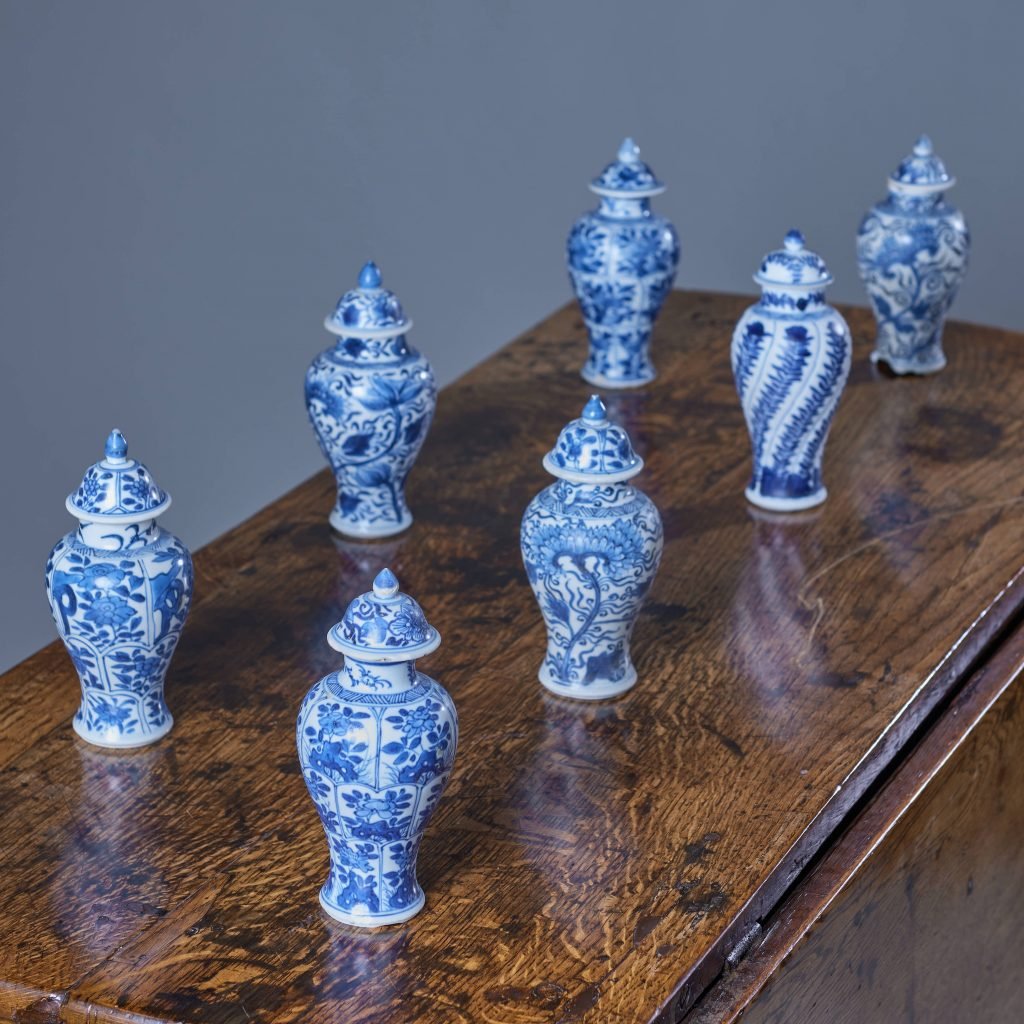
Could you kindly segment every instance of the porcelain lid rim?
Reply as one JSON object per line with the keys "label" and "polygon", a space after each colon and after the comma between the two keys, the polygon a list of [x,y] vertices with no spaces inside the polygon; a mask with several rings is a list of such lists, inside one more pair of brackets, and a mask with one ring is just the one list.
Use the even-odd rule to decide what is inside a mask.
{"label": "porcelain lid rim", "polygon": [[644,469],[644,459],[637,454],[635,463],[629,468],[613,473],[590,473],[559,467],[551,458],[551,452],[543,457],[542,464],[545,470],[553,476],[574,483],[609,484],[628,480],[639,474]]}
{"label": "porcelain lid rim", "polygon": [[334,323],[333,314],[325,317],[324,326],[331,334],[342,338],[375,339],[397,337],[407,333],[411,328],[414,322],[410,319],[406,319],[390,327],[340,327]]}
{"label": "porcelain lid rim", "polygon": [[136,512],[111,512],[105,513],[87,512],[77,507],[73,501],[77,491],[68,495],[65,502],[68,511],[82,523],[103,523],[125,525],[130,525],[158,518],[165,513],[172,503],[171,495],[166,495],[165,500],[152,508]]}
{"label": "porcelain lid rim", "polygon": [[588,184],[589,189],[596,195],[613,198],[632,198],[636,199],[647,198],[662,194],[666,191],[667,186],[661,183],[641,189],[616,189],[600,185],[595,180]]}
{"label": "porcelain lid rim", "polygon": [[758,284],[764,287],[770,287],[778,289],[813,290],[826,287],[834,282],[834,276],[829,272],[826,277],[822,277],[815,281],[809,282],[783,282],[763,277],[759,271],[752,275],[753,280]]}
{"label": "porcelain lid rim", "polygon": [[429,639],[419,644],[401,648],[369,647],[357,646],[342,638],[339,631],[344,623],[338,622],[329,630],[327,639],[329,646],[335,650],[358,661],[383,664],[408,661],[425,656],[436,650],[442,642],[440,633],[433,626],[427,625],[431,635]]}
{"label": "porcelain lid rim", "polygon": [[926,195],[946,191],[957,183],[956,177],[951,175],[943,182],[904,182],[890,175],[887,179],[887,186],[891,191],[900,192],[911,195]]}

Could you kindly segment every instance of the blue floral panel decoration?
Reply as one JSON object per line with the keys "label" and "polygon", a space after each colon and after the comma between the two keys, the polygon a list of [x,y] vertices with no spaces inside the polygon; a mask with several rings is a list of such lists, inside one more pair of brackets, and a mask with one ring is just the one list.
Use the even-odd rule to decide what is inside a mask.
{"label": "blue floral panel decoration", "polygon": [[316,357],[306,373],[305,397],[308,414],[321,448],[335,475],[338,495],[329,519],[332,526],[345,535],[365,538],[384,537],[406,530],[413,520],[405,499],[404,485],[427,435],[436,407],[437,391],[433,372],[427,360],[407,343],[406,333],[412,326],[395,295],[382,287],[380,270],[371,262],[362,267],[358,287],[344,294],[324,324],[337,338],[335,345]]}
{"label": "blue floral panel decoration", "polygon": [[557,480],[533,498],[522,517],[521,546],[525,569],[547,628],[547,650],[539,671],[540,683],[553,693],[582,700],[596,700],[618,696],[632,687],[638,678],[630,654],[630,638],[642,604],[657,571],[664,543],[660,515],[651,500],[629,482],[644,467],[624,428],[609,421],[603,401],[593,395],[580,417],[566,425],[543,465]]}
{"label": "blue floral panel decoration", "polygon": [[589,338],[589,353],[581,374],[586,381],[599,387],[622,388],[641,386],[653,380],[656,374],[650,355],[650,342],[653,326],[667,293],[671,290],[679,259],[679,242],[673,225],[650,210],[650,198],[664,191],[664,186],[640,158],[640,150],[631,139],[624,140],[616,158],[589,186],[600,198],[599,208],[583,215],[571,228],[567,244],[567,262],[570,279],[581,309]]}
{"label": "blue floral panel decoration", "polygon": [[927,136],[920,137],[911,153],[888,180],[888,196],[873,207],[863,218],[857,237],[858,266],[875,314],[877,332],[872,361],[884,363],[897,375],[938,373],[947,363],[942,343],[944,322],[966,272],[970,242],[968,229],[962,214],[945,200],[944,193],[956,182],[936,154]]}
{"label": "blue floral panel decoration", "polygon": [[395,575],[385,568],[378,574],[371,591],[355,598],[328,636],[329,644],[344,655],[344,667],[320,679],[305,697],[298,716],[296,738],[302,773],[327,837],[331,863],[329,876],[320,892],[320,904],[330,916],[351,926],[372,928],[404,922],[423,909],[426,897],[415,876],[420,840],[444,790],[454,762],[458,735],[457,713],[451,698],[440,684],[417,670],[415,659],[433,653],[441,639],[414,600],[401,592]]}
{"label": "blue floral panel decoration", "polygon": [[130,748],[154,743],[169,732],[174,722],[164,697],[165,678],[190,607],[193,583],[192,557],[181,541],[158,525],[155,519],[170,506],[170,497],[156,485],[145,465],[128,457],[124,436],[115,429],[106,442],[104,459],[87,469],[78,488],[67,498],[67,507],[79,520],[79,528],[58,541],[47,560],[45,584],[53,618],[78,674],[83,698],[72,722],[76,733],[91,744],[112,748]]}

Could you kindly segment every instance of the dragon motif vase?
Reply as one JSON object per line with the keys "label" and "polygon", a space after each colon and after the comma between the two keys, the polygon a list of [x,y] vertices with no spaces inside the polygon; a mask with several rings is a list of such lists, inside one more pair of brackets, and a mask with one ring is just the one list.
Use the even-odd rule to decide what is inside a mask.
{"label": "dragon motif vase", "polygon": [[525,568],[547,628],[547,652],[539,671],[540,683],[555,694],[589,701],[618,696],[633,687],[638,676],[630,658],[630,638],[642,604],[657,571],[664,544],[661,517],[651,500],[628,482],[644,467],[624,429],[609,422],[603,402],[595,395],[587,403],[580,418],[566,425],[543,464],[557,481],[536,495],[525,511],[521,529],[521,548]]}
{"label": "dragon motif vase", "polygon": [[572,227],[567,244],[567,261],[570,278],[589,334],[589,354],[581,374],[585,380],[601,388],[628,388],[646,384],[657,376],[649,354],[652,327],[674,280],[679,258],[679,243],[675,229],[665,218],[655,215],[650,208],[650,198],[664,191],[664,186],[640,158],[640,151],[631,139],[624,140],[616,158],[589,186],[601,198],[598,208],[583,215]]}
{"label": "dragon motif vase", "polygon": [[51,552],[46,567],[46,591],[57,630],[69,652],[81,682],[82,700],[72,726],[85,741],[102,747],[129,748],[151,744],[170,732],[174,721],[164,698],[165,677],[189,610],[193,586],[191,555],[179,539],[159,526],[156,520],[172,503],[142,463],[128,457],[126,440],[116,429],[106,440],[104,459],[88,468],[77,490],[67,498],[67,508],[79,521],[79,528],[60,539]]}
{"label": "dragon motif vase", "polygon": [[406,333],[412,326],[394,294],[381,286],[380,270],[370,261],[361,270],[358,287],[344,294],[324,324],[337,338],[336,344],[316,357],[306,373],[305,394],[308,413],[322,450],[336,477],[337,499],[329,518],[333,528],[348,536],[368,538],[389,536],[406,529],[413,521],[404,494],[405,481],[422,446],[435,411],[437,391],[433,372],[427,360],[406,342]]}
{"label": "dragon motif vase", "polygon": [[825,302],[825,288],[833,280],[822,258],[806,248],[801,232],[789,231],[782,249],[767,254],[754,278],[763,290],[760,301],[746,310],[734,330],[731,349],[733,374],[753,447],[753,475],[745,495],[754,505],[773,511],[794,511],[820,505],[828,494],[822,482],[822,456],[832,420],[849,373],[852,346],[849,328],[839,313]]}
{"label": "dragon motif vase", "polygon": [[397,578],[386,568],[375,578],[372,590],[351,601],[343,619],[330,630],[327,643],[344,655],[343,667],[318,681],[305,697],[298,716],[297,743],[302,772],[329,842],[330,874],[320,893],[320,904],[331,917],[355,927],[376,927],[404,922],[421,910],[426,899],[415,875],[420,840],[445,787],[454,762],[458,730],[456,709],[445,688],[416,669],[416,659],[435,651],[441,640],[414,599],[400,592]]}
{"label": "dragon motif vase", "polygon": [[858,267],[871,301],[878,326],[872,361],[885,363],[896,374],[929,374],[941,370],[947,362],[941,345],[944,322],[966,271],[970,239],[963,215],[945,201],[944,192],[956,182],[934,151],[928,136],[922,136],[888,181],[888,195],[865,215],[857,236]]}

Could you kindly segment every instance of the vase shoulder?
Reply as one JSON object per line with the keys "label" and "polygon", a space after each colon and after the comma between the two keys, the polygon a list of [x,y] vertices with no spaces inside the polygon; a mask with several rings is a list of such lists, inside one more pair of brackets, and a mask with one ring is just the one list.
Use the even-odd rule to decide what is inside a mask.
{"label": "vase shoulder", "polygon": [[633,218],[609,218],[596,209],[581,216],[571,228],[567,245],[567,261],[571,273],[615,276],[624,279],[640,279],[659,274],[673,274],[679,261],[679,240],[676,230],[668,220],[655,214]]}
{"label": "vase shoulder", "polygon": [[309,368],[310,372],[329,372],[333,368],[372,372],[377,370],[408,366],[429,368],[429,363],[419,350],[404,342],[399,349],[372,341],[365,341],[358,339],[346,339],[326,348],[315,357]]}
{"label": "vase shoulder", "polygon": [[554,519],[563,520],[567,523],[598,524],[620,519],[630,519],[635,517],[646,520],[659,516],[658,510],[650,498],[638,488],[629,485],[587,488],[566,486],[563,482],[557,482],[545,488],[532,499],[527,508],[526,515],[533,519]]}

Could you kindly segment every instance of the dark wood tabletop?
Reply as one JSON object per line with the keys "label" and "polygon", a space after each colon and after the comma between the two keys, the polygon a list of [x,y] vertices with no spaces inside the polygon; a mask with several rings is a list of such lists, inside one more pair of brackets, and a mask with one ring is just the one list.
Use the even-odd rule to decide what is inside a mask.
{"label": "dark wood tabletop", "polygon": [[[87,746],[69,726],[80,694],[71,661],[56,642],[4,675],[0,692],[0,1019],[21,1022],[445,1022],[504,1024],[671,1021],[687,1009],[879,778],[992,649],[1024,603],[1024,336],[955,323],[947,328],[948,369],[931,378],[889,379],[867,361],[872,323],[865,310],[846,310],[855,338],[854,368],[825,455],[826,504],[787,518],[754,511],[744,499],[750,451],[728,363],[731,329],[749,298],[674,292],[655,330],[656,383],[640,391],[606,394],[610,415],[627,425],[647,468],[638,481],[662,511],[666,554],[633,638],[639,684],[620,700],[587,706],[547,695],[536,681],[545,632],[519,560],[518,526],[527,500],[548,482],[539,460],[590,393],[578,374],[586,346],[577,309],[566,307],[441,392],[437,417],[408,487],[415,526],[386,543],[344,542],[327,525],[333,482],[324,471],[196,554],[195,604],[167,680],[175,730],[153,748],[116,754]],[[316,901],[328,867],[326,842],[300,776],[294,744],[294,716],[309,685],[340,662],[324,639],[329,626],[387,564],[441,632],[445,643],[420,666],[447,686],[460,711],[460,744],[452,780],[422,846],[419,870],[428,905],[411,923],[371,934],[326,920]]]}

